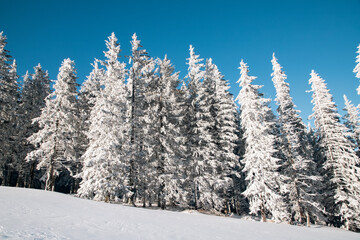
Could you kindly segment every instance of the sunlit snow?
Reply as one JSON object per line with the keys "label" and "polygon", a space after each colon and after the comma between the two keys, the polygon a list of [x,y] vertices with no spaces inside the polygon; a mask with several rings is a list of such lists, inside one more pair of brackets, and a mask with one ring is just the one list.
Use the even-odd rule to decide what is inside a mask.
{"label": "sunlit snow", "polygon": [[214,239],[240,239],[247,240],[262,239],[271,240],[290,239],[294,240],[315,239],[337,240],[342,239],[350,240],[360,239],[360,234],[335,228],[315,226],[311,227],[293,226],[286,224],[263,223],[255,221],[236,218],[213,216],[201,214],[194,214],[187,212],[178,212],[137,208],[76,198],[72,196],[58,193],[39,190],[4,187],[0,187],[0,239],[125,239]]}

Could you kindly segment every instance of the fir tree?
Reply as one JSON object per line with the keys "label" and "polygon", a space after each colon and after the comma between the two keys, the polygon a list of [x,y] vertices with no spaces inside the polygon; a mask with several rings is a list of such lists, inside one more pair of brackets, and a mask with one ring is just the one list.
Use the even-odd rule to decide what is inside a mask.
{"label": "fir tree", "polygon": [[151,207],[154,200],[155,201],[158,196],[158,186],[159,182],[157,178],[157,167],[159,163],[160,149],[159,133],[158,129],[161,124],[159,110],[161,108],[160,95],[159,77],[156,74],[157,69],[155,69],[156,65],[154,58],[148,58],[141,70],[141,78],[143,82],[143,115],[141,118],[143,123],[142,130],[144,134],[142,142],[142,146],[144,155],[143,159],[144,163],[139,165],[139,183],[138,194],[141,195],[144,207],[146,204],[147,199]]}
{"label": "fir tree", "polygon": [[[28,71],[24,77],[24,80],[21,97],[20,112],[21,124],[20,135],[22,143],[21,159],[24,160],[28,153],[34,150],[34,146],[30,144],[27,140],[31,135],[39,131],[39,126],[37,122],[32,123],[32,120],[40,116],[41,110],[45,105],[45,99],[50,93],[50,82],[48,72],[43,70],[39,63],[34,69],[34,74],[29,75]],[[19,174],[19,184],[23,184],[29,187],[34,187],[34,181],[36,169],[37,160],[29,162],[23,161]],[[26,181],[23,183],[20,181]]]}
{"label": "fir tree", "polygon": [[67,170],[72,174],[73,167],[78,161],[77,147],[79,120],[79,115],[77,102],[76,81],[76,74],[73,61],[69,59],[65,59],[62,63],[54,87],[54,92],[47,96],[44,107],[39,117],[34,119],[34,123],[39,124],[40,130],[29,137],[29,141],[35,146],[35,150],[31,152],[27,155],[27,161],[33,161],[38,160],[39,162],[37,166],[38,170],[42,168],[46,169],[46,190],[54,191],[55,185],[55,179],[61,171]]}
{"label": "fir tree", "polygon": [[323,157],[322,164],[324,170],[323,172],[325,179],[325,193],[324,204],[328,213],[330,214],[330,222],[335,225],[342,224],[348,229],[359,229],[360,201],[359,203],[360,187],[359,177],[360,170],[358,166],[359,160],[355,153],[353,144],[346,138],[346,127],[339,122],[339,115],[335,104],[332,100],[332,96],[327,88],[324,80],[316,73],[312,70],[309,82],[311,86],[313,109],[313,113],[311,116],[314,120],[318,139],[322,152]]}
{"label": "fir tree", "polygon": [[186,195],[182,187],[183,179],[183,159],[181,154],[184,149],[184,141],[181,134],[180,120],[181,116],[181,107],[177,95],[179,82],[178,77],[179,73],[174,73],[174,68],[166,57],[162,60],[158,59],[158,76],[152,79],[153,81],[149,83],[147,94],[148,104],[147,115],[150,121],[148,123],[149,128],[147,146],[150,162],[154,165],[148,169],[155,169],[155,174],[149,183],[151,189],[152,188],[157,198],[159,207],[164,208],[168,205],[173,206],[184,206],[186,203]]}
{"label": "fir tree", "polygon": [[138,40],[136,34],[134,34],[131,41],[132,47],[132,54],[130,58],[131,66],[128,75],[127,87],[129,92],[129,103],[130,107],[128,113],[130,125],[129,127],[130,133],[130,140],[128,149],[129,153],[128,157],[129,163],[129,186],[132,193],[129,199],[134,206],[138,197],[143,198],[143,203],[145,206],[145,198],[146,182],[143,181],[146,177],[145,172],[142,171],[146,168],[146,150],[144,144],[144,126],[146,126],[145,120],[144,118],[147,105],[144,94],[146,85],[145,79],[153,74],[149,71],[148,67],[152,68],[153,64],[148,55],[145,49],[141,49],[140,40]]}
{"label": "fir tree", "polygon": [[87,135],[89,139],[89,145],[82,158],[84,163],[83,170],[81,174],[82,180],[77,194],[81,197],[103,201],[116,200],[126,194],[127,188],[127,182],[125,154],[124,144],[127,140],[127,133],[128,129],[127,120],[127,94],[125,82],[125,64],[118,61],[120,47],[113,32],[106,42],[108,50],[105,54],[107,60],[102,62],[106,69],[105,75],[99,79],[100,87],[99,92],[94,92],[95,96],[95,102],[89,101],[95,105],[91,109],[89,120],[90,125]]}
{"label": "fir tree", "polygon": [[7,38],[0,32],[0,137],[0,179],[2,185],[15,185],[12,176],[18,166],[18,162],[19,160],[17,155],[18,149],[18,132],[17,134],[18,120],[17,114],[19,107],[19,90],[17,80],[18,79],[16,61],[10,59],[13,58],[9,55],[9,51],[5,49],[7,42],[6,43]]}
{"label": "fir tree", "polygon": [[218,197],[222,199],[214,206],[218,211],[223,205],[224,199],[229,213],[234,191],[234,183],[240,176],[239,172],[241,167],[240,168],[239,158],[235,153],[235,145],[238,139],[236,121],[236,106],[232,96],[228,91],[229,87],[227,81],[223,79],[223,77],[215,64],[213,64],[211,59],[208,59],[206,63],[204,82],[205,93],[204,96],[204,105],[209,107],[210,116],[209,114],[206,119],[210,124],[207,130],[211,133],[211,139],[208,144],[212,159],[211,159],[209,170],[215,184],[212,184],[212,188],[218,195]]}
{"label": "fir tree", "polygon": [[310,217],[315,217],[317,221],[324,221],[321,204],[318,203],[320,199],[317,190],[321,180],[316,171],[316,164],[312,161],[313,150],[307,136],[305,127],[299,115],[300,111],[296,110],[292,99],[290,95],[290,91],[289,84],[285,81],[287,77],[283,71],[274,54],[273,55],[272,63],[273,67],[272,80],[276,90],[276,99],[278,106],[280,133],[280,141],[285,158],[285,162],[283,168],[284,174],[290,178],[286,186],[290,209],[295,221],[302,222],[307,218],[307,224],[310,225]]}
{"label": "fir tree", "polygon": [[[99,68],[99,62],[96,58],[93,64],[92,63],[93,69],[81,86],[79,95],[80,115],[82,123],[80,127],[79,144],[79,155],[83,155],[88,147],[89,141],[87,134],[89,132],[90,122],[89,117],[90,119],[91,112],[95,104],[97,98],[100,93],[101,88],[101,84],[105,76],[105,72],[104,69]],[[80,166],[78,171],[81,171]],[[76,182],[77,185],[79,179]],[[77,188],[77,186],[74,187]]]}
{"label": "fir tree", "polygon": [[279,182],[283,182],[282,177],[278,172],[280,160],[274,156],[276,152],[274,147],[275,139],[273,132],[275,127],[275,123],[273,113],[268,105],[271,100],[263,98],[259,90],[262,87],[258,85],[252,85],[252,81],[257,77],[248,76],[248,67],[242,60],[240,66],[241,72],[241,76],[238,82],[242,88],[239,93],[237,100],[240,105],[241,111],[240,117],[245,140],[245,153],[241,161],[245,165],[243,170],[246,174],[247,187],[243,194],[249,199],[250,207],[250,213],[254,214],[261,213],[262,221],[266,221],[266,216],[268,212],[277,221],[282,221],[289,220],[289,218],[283,198],[279,192]]}
{"label": "fir tree", "polygon": [[[222,170],[221,177],[224,181],[222,189],[228,207],[239,198],[239,193],[237,190],[236,182],[240,181],[241,175],[241,170],[242,166],[240,165],[239,156],[236,152],[236,148],[237,144],[243,144],[239,141],[237,119],[237,107],[235,104],[233,96],[229,92],[229,85],[227,81],[219,77],[220,78],[215,78],[215,101],[214,106],[217,113],[215,119],[215,141],[218,148],[218,155],[222,162]],[[228,212],[232,211],[228,208]]]}
{"label": "fir tree", "polygon": [[187,133],[186,140],[187,144],[186,157],[186,172],[187,178],[186,185],[189,196],[190,205],[197,209],[201,208],[207,210],[211,209],[215,206],[221,205],[221,201],[218,197],[213,189],[215,182],[213,176],[209,173],[214,170],[210,164],[215,162],[213,150],[211,149],[213,143],[211,134],[209,130],[212,126],[210,121],[211,117],[209,107],[205,98],[206,90],[201,81],[204,77],[205,72],[201,69],[205,66],[200,62],[204,59],[199,59],[199,56],[194,54],[194,48],[190,45],[190,56],[188,59],[188,72],[187,76],[188,82],[187,95],[188,95],[186,107],[187,111],[185,118],[187,126]]}

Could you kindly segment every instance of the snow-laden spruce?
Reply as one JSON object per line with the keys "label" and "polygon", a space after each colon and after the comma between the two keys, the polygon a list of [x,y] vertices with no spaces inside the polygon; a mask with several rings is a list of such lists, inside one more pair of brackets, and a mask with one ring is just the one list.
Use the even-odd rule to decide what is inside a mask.
{"label": "snow-laden spruce", "polygon": [[195,126],[193,130],[197,139],[196,145],[193,149],[194,159],[192,160],[197,161],[198,167],[199,192],[199,203],[201,207],[208,210],[211,209],[220,210],[223,206],[223,198],[221,198],[219,194],[225,182],[221,181],[221,175],[223,172],[225,165],[223,167],[221,160],[217,155],[217,148],[213,132],[215,127],[215,114],[213,110],[214,98],[214,76],[215,65],[213,64],[211,59],[207,59],[205,66],[205,70],[202,82],[198,84],[197,94],[195,98],[197,106],[196,111]]}
{"label": "snow-laden spruce", "polygon": [[0,180],[4,186],[10,184],[11,175],[17,166],[18,159],[15,153],[17,146],[17,131],[18,121],[17,114],[18,109],[19,89],[17,82],[18,77],[17,74],[17,68],[16,61],[9,55],[9,51],[5,49],[7,42],[6,43],[7,38],[0,31],[0,137]]}
{"label": "snow-laden spruce", "polygon": [[50,82],[48,72],[42,69],[42,67],[39,63],[34,69],[34,74],[29,74],[27,71],[24,77],[23,86],[21,94],[20,111],[20,116],[21,128],[19,128],[19,133],[22,148],[20,153],[22,161],[21,167],[19,170],[19,179],[17,185],[22,186],[33,187],[34,176],[38,159],[28,162],[24,160],[27,154],[33,150],[34,150],[34,146],[30,144],[27,139],[29,137],[33,134],[39,131],[39,123],[31,121],[40,116],[42,108],[45,107],[45,99],[50,93]]}
{"label": "snow-laden spruce", "polygon": [[152,170],[151,175],[147,173],[149,179],[148,186],[149,204],[153,201],[157,200],[158,206],[164,209],[167,206],[186,206],[186,194],[182,186],[184,179],[183,169],[184,165],[182,154],[184,150],[184,140],[181,134],[181,129],[180,118],[182,113],[178,95],[179,74],[174,72],[174,68],[166,55],[163,60],[157,59],[158,67],[156,71],[156,75],[148,75],[149,79],[146,90],[146,98],[147,106],[146,113],[147,117],[146,119],[147,133],[145,136],[145,145],[147,148],[147,171]]}
{"label": "snow-laden spruce", "polygon": [[229,92],[228,82],[224,80],[222,75],[215,64],[212,63],[212,59],[207,59],[205,67],[205,72],[202,89],[203,95],[200,103],[208,112],[203,120],[211,137],[208,141],[210,157],[207,161],[209,166],[208,171],[212,181],[212,191],[220,198],[212,208],[219,210],[225,207],[230,211],[229,207],[234,200],[230,193],[234,193],[234,181],[240,177],[238,173],[240,166],[239,157],[234,153],[235,143],[238,141],[236,120],[237,108],[232,95]]}
{"label": "snow-laden spruce", "polygon": [[345,111],[345,114],[343,118],[345,120],[344,125],[349,129],[348,134],[348,138],[355,144],[355,148],[358,150],[359,149],[360,139],[360,127],[359,108],[355,107],[352,103],[347,97],[348,96],[344,95],[345,107],[343,110]]}
{"label": "snow-laden spruce", "polygon": [[37,166],[38,169],[42,168],[46,169],[46,190],[54,190],[55,184],[55,180],[60,171],[68,170],[71,175],[74,168],[78,163],[79,157],[77,152],[78,148],[78,132],[80,121],[77,101],[76,80],[76,73],[73,60],[65,59],[62,63],[56,80],[54,86],[54,92],[47,96],[46,100],[46,104],[43,109],[40,116],[33,121],[39,125],[40,130],[32,135],[28,140],[37,148],[26,156],[28,161],[40,160]]}
{"label": "snow-laden spruce", "polygon": [[89,122],[90,115],[100,91],[101,84],[105,75],[105,70],[99,67],[99,60],[95,59],[94,63],[92,64],[93,68],[92,72],[88,76],[81,86],[79,93],[80,116],[82,124],[81,123],[80,129],[79,150],[81,156],[87,149],[88,148],[89,140],[87,136],[88,130],[89,132],[90,120]]}
{"label": "snow-laden spruce", "polygon": [[205,72],[203,69],[204,65],[198,55],[195,55],[194,48],[190,45],[190,57],[187,59],[189,64],[187,77],[188,81],[187,105],[188,109],[186,119],[188,125],[187,140],[187,152],[188,152],[186,169],[187,175],[186,185],[189,196],[189,204],[197,209],[207,209],[205,210],[215,209],[219,210],[222,205],[222,200],[216,192],[217,179],[215,172],[215,165],[218,165],[217,159],[215,159],[214,150],[215,146],[212,140],[212,136],[210,130],[213,124],[212,117],[210,113],[209,99],[206,95],[206,83],[202,82]]}
{"label": "snow-laden spruce", "polygon": [[339,115],[335,104],[332,100],[332,96],[329,91],[324,80],[313,70],[309,82],[311,86],[313,109],[313,113],[311,116],[314,120],[317,131],[319,145],[322,149],[323,157],[322,163],[324,170],[324,189],[325,193],[324,204],[328,213],[330,214],[330,221],[336,224],[341,223],[348,229],[360,229],[360,176],[359,159],[354,150],[354,145],[346,137],[346,127],[339,122],[340,115]]}
{"label": "snow-laden spruce", "polygon": [[[359,43],[358,48],[356,60],[357,65],[355,67],[353,71],[356,75],[356,77],[360,79],[360,45]],[[359,87],[358,86],[357,91],[358,95],[360,95],[360,84]]]}
{"label": "snow-laden spruce", "polygon": [[129,153],[128,157],[129,165],[129,190],[131,191],[130,200],[135,206],[137,198],[143,198],[143,204],[145,204],[146,178],[145,173],[147,165],[146,164],[146,150],[144,146],[144,137],[146,124],[144,120],[146,104],[144,93],[146,84],[145,80],[151,73],[153,69],[148,68],[154,68],[153,61],[147,54],[146,50],[141,48],[141,46],[136,34],[134,34],[131,41],[132,49],[132,54],[130,57],[131,66],[128,72],[127,87],[128,89],[129,107],[128,111],[130,140],[128,148]]}
{"label": "snow-laden spruce", "polygon": [[138,176],[139,182],[138,193],[143,202],[143,206],[145,206],[148,200],[150,207],[153,201],[159,196],[158,189],[158,180],[157,169],[159,161],[158,149],[159,145],[158,137],[159,123],[158,109],[160,108],[160,103],[158,100],[159,91],[158,86],[158,77],[155,75],[156,71],[156,61],[152,58],[147,58],[142,68],[140,77],[144,83],[143,88],[143,101],[141,105],[145,114],[141,117],[143,122],[142,129],[144,134],[142,138],[141,148],[143,149],[143,156],[144,164],[139,164],[139,172]]}
{"label": "snow-laden spruce", "polygon": [[279,114],[278,120],[280,131],[280,139],[281,149],[285,157],[282,169],[285,175],[289,178],[285,186],[291,214],[296,222],[304,222],[307,218],[307,224],[310,225],[310,218],[314,218],[314,220],[324,222],[324,218],[322,212],[323,206],[318,202],[320,201],[318,189],[321,180],[316,171],[316,165],[313,159],[313,150],[306,133],[306,128],[299,114],[300,111],[296,110],[290,93],[290,89],[289,85],[286,81],[287,77],[282,68],[273,54],[272,63],[273,69],[272,78],[276,91],[276,101],[278,106],[277,110]]}
{"label": "snow-laden spruce", "polygon": [[185,146],[186,150],[185,150],[184,154],[186,165],[184,170],[186,177],[184,187],[186,189],[188,197],[189,205],[196,209],[201,207],[198,202],[199,194],[198,195],[199,186],[198,188],[199,162],[201,165],[201,162],[194,159],[198,140],[197,141],[197,136],[194,131],[196,124],[196,116],[198,105],[196,102],[196,98],[198,94],[198,90],[201,83],[200,82],[203,77],[204,73],[202,69],[205,65],[201,63],[203,59],[199,59],[199,55],[195,55],[194,49],[190,44],[190,56],[187,63],[189,65],[188,70],[187,77],[186,75],[187,84],[184,82],[182,86],[182,90],[184,94],[184,107],[185,109],[183,119],[183,123],[185,127],[183,130],[185,132],[184,136],[186,145]]}
{"label": "snow-laden spruce", "polygon": [[274,156],[276,152],[274,145],[275,141],[274,131],[275,125],[274,116],[269,106],[270,99],[263,98],[259,90],[262,86],[251,84],[256,77],[248,75],[248,66],[242,60],[240,63],[241,76],[238,82],[241,87],[239,94],[236,99],[240,105],[241,111],[240,115],[242,128],[244,132],[245,144],[245,153],[241,161],[244,165],[243,171],[246,173],[247,189],[242,193],[249,199],[250,209],[250,213],[255,214],[261,213],[262,221],[266,221],[266,216],[268,212],[275,221],[288,221],[289,217],[284,200],[280,193],[280,182],[283,182],[283,177],[278,171],[280,160]]}
{"label": "snow-laden spruce", "polygon": [[124,142],[127,141],[128,132],[127,117],[127,92],[125,82],[125,64],[118,61],[120,47],[113,32],[106,42],[108,51],[104,52],[107,59],[101,63],[106,67],[105,75],[100,80],[101,87],[99,92],[95,96],[95,102],[90,114],[89,121],[90,124],[88,132],[89,145],[86,151],[82,157],[83,161],[83,170],[81,174],[82,180],[77,194],[81,197],[104,201],[115,200],[120,196],[125,196],[127,189],[126,163],[124,153]]}

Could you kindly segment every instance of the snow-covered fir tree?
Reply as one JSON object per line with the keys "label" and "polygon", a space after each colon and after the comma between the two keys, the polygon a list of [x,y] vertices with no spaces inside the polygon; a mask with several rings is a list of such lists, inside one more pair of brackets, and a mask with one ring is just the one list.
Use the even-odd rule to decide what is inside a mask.
{"label": "snow-covered fir tree", "polygon": [[[218,70],[215,64],[214,71],[215,86],[214,107],[216,113],[215,118],[214,140],[217,146],[217,155],[221,160],[223,168],[221,175],[221,179],[223,179],[225,184],[221,187],[223,192],[227,207],[229,207],[232,202],[236,205],[240,194],[237,190],[236,182],[240,181],[241,175],[241,167],[238,154],[236,154],[236,150],[237,144],[243,144],[239,139],[239,126],[237,123],[237,107],[234,100],[233,95],[229,93],[229,83],[223,77]],[[226,210],[230,213],[230,208]]]}
{"label": "snow-covered fir tree", "polygon": [[[194,165],[196,166],[195,178],[198,183],[198,199],[199,207],[207,210],[214,209],[218,211],[222,209],[223,205],[223,200],[220,196],[228,179],[227,177],[222,178],[224,173],[226,175],[226,165],[219,156],[214,134],[215,126],[215,120],[216,112],[214,108],[215,79],[213,75],[221,73],[215,73],[215,65],[212,64],[212,60],[208,59],[205,65],[205,69],[203,73],[203,81],[198,83],[195,98],[195,110],[196,114],[194,120],[194,124],[193,131],[195,138],[194,144],[192,149]],[[195,56],[192,48],[191,50],[190,58]],[[190,66],[192,59],[189,59],[189,69],[191,72]]]}
{"label": "snow-covered fir tree", "polygon": [[7,38],[0,31],[0,137],[0,153],[1,151],[0,160],[0,180],[2,185],[13,185],[12,175],[18,165],[17,147],[18,143],[17,129],[18,125],[18,111],[19,89],[17,79],[18,79],[16,61],[9,55],[9,51],[5,49],[7,42],[6,43]]}
{"label": "snow-covered fir tree", "polygon": [[322,162],[324,178],[324,189],[325,193],[324,204],[329,215],[331,223],[335,225],[341,224],[348,229],[360,229],[360,221],[359,217],[360,213],[360,170],[358,166],[359,160],[354,150],[354,145],[346,137],[346,127],[339,122],[340,115],[339,115],[335,104],[332,100],[332,96],[329,91],[324,80],[316,73],[312,70],[309,82],[311,86],[313,109],[313,113],[310,117],[314,119],[319,145],[321,147],[323,158]]}
{"label": "snow-covered fir tree", "polygon": [[[353,71],[356,75],[356,77],[360,79],[360,45],[359,43],[358,48],[356,60],[357,65],[355,67]],[[360,95],[360,84],[359,87],[358,86],[357,91],[358,95]]]}
{"label": "snow-covered fir tree", "polygon": [[[183,115],[181,120],[181,124],[182,134],[184,139],[185,145],[185,149],[183,153],[184,163],[184,173],[185,179],[183,187],[187,194],[187,199],[189,207],[197,208],[197,201],[196,184],[193,179],[194,179],[194,175],[195,169],[192,165],[193,165],[192,157],[192,149],[194,145],[195,137],[193,131],[195,115],[194,89],[193,82],[190,86],[189,76],[190,72],[188,72],[187,78],[183,79],[180,91],[182,93],[178,96],[182,102]],[[201,58],[198,62],[202,60]],[[198,71],[200,74],[200,69]],[[198,77],[201,78],[201,76]]]}
{"label": "snow-covered fir tree", "polygon": [[317,188],[320,184],[321,179],[319,175],[316,171],[316,165],[312,158],[313,156],[313,150],[306,133],[306,128],[299,115],[300,111],[296,110],[290,92],[289,84],[286,81],[287,77],[282,68],[273,54],[272,63],[273,69],[272,78],[276,91],[276,101],[278,106],[277,110],[279,114],[278,122],[280,130],[280,139],[281,149],[285,157],[284,161],[283,172],[289,179],[285,186],[289,203],[290,211],[295,221],[300,222],[304,222],[307,218],[307,224],[310,225],[310,217],[318,221],[325,221],[322,212],[323,206],[319,203],[320,199]]}
{"label": "snow-covered fir tree", "polygon": [[240,110],[241,109],[237,108],[235,119],[235,121],[237,128],[237,139],[236,144],[234,150],[235,154],[239,157],[239,166],[235,166],[235,172],[232,178],[233,180],[233,190],[230,195],[233,200],[233,204],[231,207],[231,211],[239,215],[246,214],[248,213],[249,205],[247,198],[242,194],[246,189],[246,183],[245,176],[246,178],[246,173],[242,171],[243,165],[240,160],[245,153],[245,140],[243,136],[243,131],[241,127]]}
{"label": "snow-covered fir tree", "polygon": [[283,197],[280,193],[279,184],[283,181],[283,177],[278,171],[280,160],[274,156],[276,152],[274,145],[275,141],[274,131],[275,125],[274,115],[268,105],[271,100],[263,98],[259,90],[261,86],[251,84],[256,77],[248,75],[248,67],[242,60],[240,63],[241,76],[238,82],[241,87],[237,100],[240,105],[241,111],[240,117],[245,140],[245,153],[241,161],[245,165],[243,170],[246,174],[247,187],[243,194],[249,199],[250,209],[250,213],[255,214],[261,213],[262,221],[266,221],[266,217],[269,213],[275,221],[288,221],[289,217]]}
{"label": "snow-covered fir tree", "polygon": [[39,126],[37,122],[33,122],[32,120],[40,116],[41,110],[45,105],[45,99],[50,93],[50,82],[48,72],[43,70],[39,63],[34,69],[34,74],[28,74],[28,71],[24,77],[23,86],[21,96],[20,111],[21,125],[20,134],[22,145],[22,150],[19,157],[23,160],[21,168],[19,172],[19,183],[17,184],[33,187],[33,183],[35,175],[36,169],[37,160],[32,161],[30,162],[24,161],[27,154],[33,150],[34,150],[34,146],[28,142],[27,138],[33,134],[39,131]]}
{"label": "snow-covered fir tree", "polygon": [[153,67],[152,59],[149,58],[145,49],[141,49],[140,40],[137,39],[137,35],[133,34],[131,43],[132,47],[132,54],[130,58],[131,68],[129,69],[127,85],[129,93],[129,103],[130,107],[128,111],[128,115],[130,124],[129,128],[130,132],[130,140],[128,149],[129,153],[128,157],[129,165],[129,189],[132,193],[129,200],[135,206],[137,198],[142,198],[144,206],[145,204],[145,193],[147,185],[145,181],[146,177],[145,173],[146,163],[146,155],[147,153],[144,144],[144,133],[146,125],[145,118],[145,110],[147,106],[146,100],[144,95],[146,83],[145,79],[152,75],[152,70],[148,69]]}
{"label": "snow-covered fir tree", "polygon": [[125,82],[125,63],[119,63],[120,46],[114,33],[113,32],[106,42],[108,51],[104,52],[107,59],[101,63],[107,68],[104,76],[100,78],[100,91],[95,93],[95,102],[89,101],[95,105],[91,109],[89,120],[90,125],[87,135],[89,139],[89,145],[86,151],[82,157],[84,166],[81,174],[82,180],[77,194],[81,197],[104,201],[116,200],[126,195],[128,183],[126,169],[126,150],[123,143],[127,141],[128,132],[127,113],[127,92]]}
{"label": "snow-covered fir tree", "polygon": [[141,74],[140,78],[142,79],[144,85],[142,86],[143,90],[143,116],[141,116],[141,121],[143,122],[142,129],[144,135],[142,140],[143,158],[144,163],[139,165],[139,173],[138,177],[139,183],[138,192],[138,196],[142,198],[143,206],[145,206],[147,200],[150,206],[157,198],[159,194],[158,189],[159,182],[157,176],[157,168],[159,161],[159,148],[160,146],[159,135],[160,116],[158,110],[162,107],[159,98],[159,78],[155,73],[157,72],[155,59],[151,58],[147,58],[141,70]]}
{"label": "snow-covered fir tree", "polygon": [[56,80],[54,86],[54,92],[46,97],[45,105],[39,117],[33,120],[39,125],[40,130],[29,137],[29,141],[35,146],[35,150],[29,153],[26,157],[28,161],[39,161],[37,169],[46,168],[46,190],[54,191],[55,185],[55,180],[59,173],[67,170],[71,175],[74,166],[78,163],[79,159],[77,151],[78,147],[77,145],[79,124],[79,112],[77,100],[76,83],[76,73],[73,60],[65,59],[62,63]]}
{"label": "snow-covered fir tree", "polygon": [[149,161],[152,165],[148,169],[155,170],[149,183],[149,187],[153,192],[153,199],[157,198],[159,208],[164,208],[167,206],[186,206],[186,194],[182,187],[184,177],[183,170],[184,165],[182,155],[185,143],[181,133],[181,106],[177,95],[179,82],[178,78],[179,74],[174,72],[174,68],[169,60],[166,56],[163,60],[157,59],[158,66],[157,77],[152,76],[152,81],[148,84],[146,97],[148,102],[147,114],[148,118],[148,129],[146,145],[147,146]]}
{"label": "snow-covered fir tree", "polygon": [[359,109],[355,106],[352,103],[347,97],[348,96],[344,95],[345,107],[344,109],[345,113],[344,117],[345,123],[344,121],[345,126],[349,129],[348,133],[348,137],[355,145],[356,150],[358,151],[360,142],[360,126]]}
{"label": "snow-covered fir tree", "polygon": [[82,155],[88,147],[89,141],[86,135],[89,130],[90,122],[89,120],[92,108],[94,107],[95,103],[100,91],[101,86],[101,82],[102,82],[105,75],[104,69],[99,67],[99,62],[96,58],[93,64],[92,63],[93,69],[81,86],[79,93],[80,114],[82,123],[80,127],[81,127],[80,141],[79,144],[80,149],[79,150]]}
{"label": "snow-covered fir tree", "polygon": [[206,130],[210,132],[211,138],[209,142],[211,158],[207,160],[209,165],[208,170],[214,184],[212,184],[212,189],[221,199],[214,207],[218,210],[222,207],[224,207],[222,203],[225,202],[227,210],[225,211],[230,212],[230,206],[233,201],[234,187],[234,183],[240,176],[239,171],[241,167],[240,166],[239,158],[235,153],[235,145],[238,139],[237,133],[236,116],[236,106],[233,97],[229,92],[229,87],[227,81],[223,79],[223,77],[215,64],[212,63],[212,59],[208,59],[206,63],[204,79],[203,83],[205,91],[203,95],[203,105],[210,106],[208,110],[210,113],[205,118],[208,122],[205,124],[210,124]]}
{"label": "snow-covered fir tree", "polygon": [[31,102],[32,98],[32,80],[27,70],[26,73],[23,77],[23,82],[21,96],[21,100],[19,110],[19,115],[20,119],[19,122],[21,126],[19,130],[19,141],[21,150],[18,156],[23,159],[22,163],[18,169],[19,173],[17,186],[25,187],[30,187],[31,184],[28,183],[30,175],[25,173],[25,171],[30,169],[30,165],[31,166],[36,163],[30,164],[26,161],[25,162],[25,158],[28,153],[33,150],[32,145],[28,143],[27,138],[32,135],[33,132],[29,129],[32,129],[32,119],[30,119],[30,110],[32,106]]}
{"label": "snow-covered fir tree", "polygon": [[186,132],[186,175],[187,177],[185,185],[188,192],[189,205],[197,209],[204,209],[208,210],[223,204],[213,188],[215,183],[214,178],[209,174],[213,170],[209,164],[213,163],[215,161],[213,147],[214,147],[210,130],[212,122],[210,122],[211,116],[209,106],[206,102],[205,95],[206,93],[205,88],[202,82],[205,72],[203,69],[204,65],[198,55],[195,55],[194,48],[190,45],[190,57],[187,59],[189,64],[187,77],[188,81],[188,87],[183,89],[187,91],[186,107],[187,109],[184,119],[186,122],[187,127]]}

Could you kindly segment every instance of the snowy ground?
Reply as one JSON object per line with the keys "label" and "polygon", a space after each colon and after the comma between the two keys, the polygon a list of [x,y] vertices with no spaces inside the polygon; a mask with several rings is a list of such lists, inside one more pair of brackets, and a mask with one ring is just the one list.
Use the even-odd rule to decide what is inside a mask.
{"label": "snowy ground", "polygon": [[297,239],[337,240],[342,239],[350,240],[355,239],[360,240],[360,234],[338,229],[326,227],[310,227],[292,226],[285,224],[264,223],[248,220],[226,217],[221,217],[199,214],[191,214],[184,212],[176,212],[138,208],[79,199],[68,195],[31,189],[0,187],[0,239],[125,239],[207,239],[240,239],[249,240],[260,239],[264,240]]}

